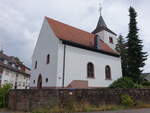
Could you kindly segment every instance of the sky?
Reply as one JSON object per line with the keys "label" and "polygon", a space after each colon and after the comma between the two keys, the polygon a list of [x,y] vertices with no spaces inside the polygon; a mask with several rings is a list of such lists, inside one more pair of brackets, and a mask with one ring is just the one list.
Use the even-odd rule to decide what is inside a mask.
{"label": "sky", "polygon": [[[31,67],[31,59],[34,48],[45,16],[49,17],[70,25],[84,30],[90,32],[94,30],[98,21],[100,15],[99,8],[100,2],[103,6],[102,15],[108,27],[117,34],[121,34],[126,38],[128,31],[129,16],[128,10],[130,5],[134,7],[138,14],[137,20],[138,24],[138,28],[140,29],[139,34],[140,37],[143,41],[144,46],[144,50],[150,54],[150,30],[149,31],[150,21],[150,17],[149,13],[150,9],[149,4],[150,4],[150,0],[0,0],[0,48],[3,48],[4,52],[9,55],[19,57],[27,66]],[[149,55],[148,59],[144,68],[144,72],[150,72],[150,55]]]}

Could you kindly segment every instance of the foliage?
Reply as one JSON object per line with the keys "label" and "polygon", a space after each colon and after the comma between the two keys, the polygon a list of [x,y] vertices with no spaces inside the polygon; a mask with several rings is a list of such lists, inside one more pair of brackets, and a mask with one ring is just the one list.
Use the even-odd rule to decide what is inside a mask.
{"label": "foliage", "polygon": [[135,88],[135,84],[131,78],[127,77],[123,77],[121,78],[120,78],[112,83],[109,87],[112,88]]}
{"label": "foliage", "polygon": [[147,60],[147,53],[145,52],[143,52],[143,44],[142,40],[139,39],[139,37],[138,33],[139,29],[137,27],[137,22],[136,20],[137,14],[134,8],[132,7],[130,7],[129,12],[130,13],[129,16],[130,16],[129,31],[127,38],[127,44],[128,60],[128,76],[132,78],[133,78],[134,82],[138,82],[139,83],[141,82],[141,78],[140,76],[143,70],[141,69],[143,68],[145,64],[145,60]]}
{"label": "foliage", "polygon": [[121,94],[121,104],[128,107],[133,106],[135,104],[133,98],[127,94],[123,94],[122,96]]}
{"label": "foliage", "polygon": [[12,85],[8,84],[3,85],[0,89],[0,108],[6,107],[7,105],[7,96],[8,92],[12,87]]}
{"label": "foliage", "polygon": [[122,35],[121,34],[118,38],[117,42],[116,49],[120,54],[121,58],[121,63],[123,76],[127,76],[128,75],[127,71],[128,73],[127,67],[128,67],[127,63],[128,64],[127,60],[128,62],[127,57],[127,46],[125,41]]}
{"label": "foliage", "polygon": [[145,81],[141,83],[143,84],[141,85],[145,86],[150,87],[150,82],[149,81]]}
{"label": "foliage", "polygon": [[134,88],[143,88],[145,87],[141,84],[139,84],[135,83],[134,86]]}

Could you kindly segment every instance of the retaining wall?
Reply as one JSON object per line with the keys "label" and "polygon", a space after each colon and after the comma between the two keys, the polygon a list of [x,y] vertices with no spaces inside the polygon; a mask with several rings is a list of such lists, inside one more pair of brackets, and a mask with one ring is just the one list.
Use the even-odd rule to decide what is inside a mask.
{"label": "retaining wall", "polygon": [[52,106],[56,104],[64,104],[69,100],[67,99],[72,99],[79,103],[83,102],[87,102],[90,104],[102,105],[113,104],[120,104],[120,98],[122,94],[127,94],[133,97],[134,100],[146,103],[150,103],[150,89],[43,89],[39,90],[35,89],[28,89],[26,90],[12,90],[9,92],[8,107],[13,110],[19,110],[28,111],[42,107],[48,107]]}

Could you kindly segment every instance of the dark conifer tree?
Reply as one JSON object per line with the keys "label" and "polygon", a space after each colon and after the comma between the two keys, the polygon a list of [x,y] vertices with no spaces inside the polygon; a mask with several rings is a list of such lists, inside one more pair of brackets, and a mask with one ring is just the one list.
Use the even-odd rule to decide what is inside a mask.
{"label": "dark conifer tree", "polygon": [[139,39],[139,37],[138,33],[139,29],[137,27],[137,22],[136,20],[137,14],[134,8],[132,7],[130,7],[129,10],[130,21],[129,26],[129,33],[127,37],[127,43],[128,49],[127,47],[128,57],[128,76],[134,78],[132,79],[136,82],[140,82],[141,78],[141,74],[143,70],[144,64],[145,66],[145,61],[147,58],[147,53],[145,52],[143,52],[143,44],[142,40]]}
{"label": "dark conifer tree", "polygon": [[128,73],[127,66],[128,68],[127,62],[128,64],[127,60],[128,62],[127,57],[127,48],[126,43],[122,35],[119,35],[117,42],[116,49],[120,54],[121,58],[121,60],[122,72],[123,76],[127,76],[128,75],[127,71]]}

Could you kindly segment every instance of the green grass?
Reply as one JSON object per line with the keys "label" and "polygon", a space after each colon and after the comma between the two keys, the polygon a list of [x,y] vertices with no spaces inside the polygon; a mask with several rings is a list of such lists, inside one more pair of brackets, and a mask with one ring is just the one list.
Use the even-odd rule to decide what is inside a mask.
{"label": "green grass", "polygon": [[104,111],[115,111],[119,110],[132,109],[137,109],[146,108],[150,108],[150,104],[138,103],[134,106],[130,106],[116,105],[101,105],[97,106],[88,104],[89,103],[86,103],[82,104],[74,105],[73,108],[70,109],[66,108],[61,108],[57,106],[56,107],[48,108],[43,108],[32,111],[32,113],[67,113],[82,112],[89,112]]}

